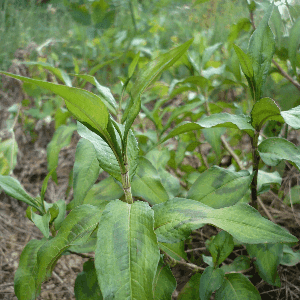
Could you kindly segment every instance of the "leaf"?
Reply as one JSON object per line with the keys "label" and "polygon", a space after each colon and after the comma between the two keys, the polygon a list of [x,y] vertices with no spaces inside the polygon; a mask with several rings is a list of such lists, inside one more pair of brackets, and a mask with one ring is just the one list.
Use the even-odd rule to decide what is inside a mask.
{"label": "leaf", "polygon": [[300,106],[298,106],[296,107],[286,111],[282,111],[281,114],[281,115],[286,123],[290,126],[295,129],[300,129]]}
{"label": "leaf", "polygon": [[300,171],[300,152],[298,148],[292,143],[282,138],[268,138],[259,144],[258,149],[261,158],[267,165],[274,166],[278,165],[282,160],[286,160],[297,167]]}
{"label": "leaf", "polygon": [[37,267],[37,253],[41,246],[42,247],[47,240],[45,239],[39,240],[31,239],[27,244],[23,250],[20,257],[19,265],[14,277],[14,290],[16,295],[19,300],[35,300],[36,291],[35,278],[35,274]]}
{"label": "leaf", "polygon": [[95,268],[93,260],[89,260],[84,263],[82,272],[78,274],[75,283],[74,289],[76,300],[101,300],[103,299],[98,282]]}
{"label": "leaf", "polygon": [[44,244],[39,250],[37,256],[37,263],[38,267],[36,273],[36,288],[40,287],[41,283],[51,276],[52,271],[57,261],[65,250],[66,251],[71,245],[79,245],[84,243],[96,227],[102,213],[99,209],[91,205],[81,205],[71,211],[62,223],[60,228],[56,236]]}
{"label": "leaf", "polygon": [[100,169],[96,154],[95,148],[91,142],[81,137],[77,145],[75,156],[75,161],[73,169],[73,199],[68,205],[68,209],[72,209],[79,205],[83,204],[85,197],[90,189],[98,178]]}
{"label": "leaf", "polygon": [[118,200],[114,200],[107,205],[100,220],[97,238],[97,246],[95,254],[95,265],[100,286],[104,299],[113,299],[117,300],[130,299],[153,299],[152,286],[160,256],[156,237],[153,228],[153,212],[147,203],[143,202],[137,201],[132,204],[128,204]]}
{"label": "leaf", "polygon": [[206,48],[203,53],[202,57],[202,61],[201,62],[202,68],[205,68],[206,63],[208,62],[213,54],[222,44],[223,43],[217,43],[213,45]]}
{"label": "leaf", "polygon": [[128,78],[131,78],[136,68],[136,66],[139,60],[140,56],[140,50],[134,57],[134,58],[130,64],[128,70]]}
{"label": "leaf", "polygon": [[201,275],[202,274],[198,273],[194,275],[193,275],[185,285],[178,295],[178,300],[186,300],[199,299],[199,287],[200,283]]}
{"label": "leaf", "polygon": [[54,221],[54,226],[55,230],[59,230],[60,227],[62,223],[65,218],[66,212],[66,203],[65,201],[61,199],[54,203],[58,206],[59,210],[59,212],[57,216]]}
{"label": "leaf", "polygon": [[224,280],[224,276],[225,274],[223,270],[221,269],[213,269],[215,268],[208,266],[205,270],[202,275],[200,281],[200,286],[199,290],[200,298],[202,300],[209,300],[213,292],[217,290],[221,287]]}
{"label": "leaf", "polygon": [[284,203],[288,205],[300,203],[300,185],[297,185],[292,187],[284,199]]}
{"label": "leaf", "polygon": [[0,71],[0,73],[25,82],[34,84],[38,86],[46,89],[60,96],[65,100],[67,108],[74,117],[80,122],[87,124],[102,134],[106,134],[106,128],[108,121],[108,112],[106,106],[102,103],[101,98],[92,93],[82,89],[60,85],[39,80],[31,79],[26,77],[20,76],[5,72]]}
{"label": "leaf", "polygon": [[49,211],[47,213],[42,216],[35,213],[32,213],[31,218],[33,222],[36,226],[36,227],[40,229],[40,230],[44,236],[44,237],[48,239],[50,234],[49,228],[49,224],[51,217],[51,215]]}
{"label": "leaf", "polygon": [[281,258],[280,264],[282,265],[289,266],[293,266],[299,263],[300,261],[300,252],[298,251],[294,252],[289,246],[285,245],[283,245],[283,255]]}
{"label": "leaf", "polygon": [[282,178],[278,172],[276,171],[271,173],[262,171],[263,170],[259,170],[258,173],[258,187],[257,185],[258,194],[261,194],[269,190],[270,188],[270,184],[274,183],[281,184],[282,180]]}
{"label": "leaf", "polygon": [[225,133],[226,129],[225,128],[221,128],[215,127],[216,128],[203,129],[202,132],[206,140],[212,147],[215,152],[217,157],[217,161],[220,162],[222,149],[221,135]]}
{"label": "leaf", "polygon": [[48,145],[47,147],[47,151],[48,171],[52,173],[52,177],[53,181],[57,184],[57,175],[56,170],[52,171],[58,166],[59,156],[60,150],[64,147],[68,146],[70,144],[73,132],[76,130],[76,126],[77,125],[73,124],[71,125],[61,125],[55,132],[51,141]]}
{"label": "leaf", "polygon": [[237,300],[246,299],[257,300],[261,300],[259,293],[256,289],[252,284],[249,279],[244,276],[243,274],[238,273],[234,273],[232,274],[226,274],[224,280],[224,281],[220,289],[216,291],[215,298],[217,300]]}
{"label": "leaf", "polygon": [[209,244],[208,249],[211,254],[212,255],[214,264],[216,267],[220,265],[230,254],[233,251],[234,247],[234,243],[233,239],[231,235],[224,231],[220,231]]}
{"label": "leaf", "polygon": [[182,259],[188,260],[187,259],[187,255],[185,251],[184,250],[184,241],[180,241],[182,242],[170,244],[168,243],[164,243],[158,242],[159,248],[165,252],[170,256],[175,259],[179,261]]}
{"label": "leaf", "polygon": [[275,286],[280,287],[280,278],[277,272],[277,268],[281,260],[283,251],[283,244],[258,244],[256,245],[246,245],[247,251],[251,258],[256,257],[256,259],[254,263],[258,271],[259,276],[263,279],[270,284]]}
{"label": "leaf", "polygon": [[268,120],[272,120],[281,122],[283,123],[284,121],[280,114],[280,109],[272,98],[262,98],[254,104],[254,105],[251,112],[251,125],[258,131],[260,131],[262,127]]}
{"label": "leaf", "polygon": [[0,175],[0,187],[4,190],[6,194],[20,201],[22,201],[31,206],[37,209],[38,211],[43,212],[43,210],[40,203],[34,198],[29,195],[28,195],[19,182],[14,178],[13,177]]}
{"label": "leaf", "polygon": [[251,59],[243,50],[234,44],[233,43],[233,47],[236,53],[240,63],[242,70],[245,75],[246,76],[252,80],[252,79],[254,75],[253,68],[252,64]]}
{"label": "leaf", "polygon": [[161,259],[158,264],[156,274],[153,283],[153,290],[154,300],[170,300],[172,296],[172,294],[175,289],[177,284],[175,279],[168,265],[164,264]]}
{"label": "leaf", "polygon": [[139,157],[139,160],[137,170],[135,176],[134,176],[131,184],[132,194],[135,197],[140,197],[146,200],[151,204],[155,204],[170,200],[168,194],[163,186],[161,182],[160,177],[157,171],[153,166],[147,159],[143,157]]}
{"label": "leaf", "polygon": [[300,16],[295,22],[292,27],[290,31],[288,42],[288,56],[295,74],[297,74],[296,73],[297,53],[299,48],[300,38]]}
{"label": "leaf", "polygon": [[209,1],[211,0],[197,0],[195,1],[193,6],[195,6],[195,5],[204,3]]}
{"label": "leaf", "polygon": [[55,173],[56,167],[54,167],[47,175],[43,181],[43,184],[41,190],[41,202],[45,201],[44,200],[45,193],[47,189],[48,183],[49,180],[53,173],[54,171]]}
{"label": "leaf", "polygon": [[162,143],[171,138],[177,135],[188,132],[193,130],[197,130],[205,128],[220,127],[225,127],[238,129],[246,131],[252,137],[255,129],[249,124],[250,120],[249,116],[239,115],[233,115],[226,113],[219,113],[215,114],[203,118],[198,122],[183,122],[170,131],[168,135],[162,139],[161,143]]}
{"label": "leaf", "polygon": [[243,171],[237,172],[228,170],[217,166],[213,166],[201,174],[191,187],[187,194],[187,198],[198,201],[204,204],[214,208],[219,208],[233,205],[237,203],[244,195],[249,188],[252,180],[252,175],[247,171]]}
{"label": "leaf", "polygon": [[249,269],[250,267],[251,259],[250,261],[249,257],[242,255],[241,255],[234,259],[234,260],[231,264],[227,265],[222,265],[221,268],[225,273],[230,273],[237,272]]}
{"label": "leaf", "polygon": [[249,43],[248,50],[248,54],[251,59],[252,64],[254,73],[255,101],[258,101],[261,97],[263,87],[266,80],[267,75],[268,75],[272,58],[275,51],[275,41],[274,36],[268,24],[270,18],[273,10],[274,2],[273,2],[268,9],[259,25],[250,38]]}
{"label": "leaf", "polygon": [[199,202],[193,200],[182,198],[176,198],[160,204],[153,205],[155,224],[155,232],[159,242],[168,243],[175,243],[184,240],[190,235],[191,231],[199,228],[207,224],[211,224],[220,228],[226,231],[242,243],[249,243],[253,244],[264,243],[293,242],[297,242],[297,238],[287,232],[286,230],[262,217],[256,210],[247,204],[243,203],[239,203],[233,206],[219,209],[213,209]]}
{"label": "leaf", "polygon": [[[3,160],[6,158],[8,170],[12,171],[15,167],[17,165],[17,161],[18,145],[15,139],[16,138],[11,138],[4,141],[0,141],[0,156],[3,152]],[[7,174],[3,174],[1,175],[5,175]],[[6,164],[5,161],[4,164]],[[9,174],[8,172],[7,176]],[[1,159],[1,155],[0,157]]]}

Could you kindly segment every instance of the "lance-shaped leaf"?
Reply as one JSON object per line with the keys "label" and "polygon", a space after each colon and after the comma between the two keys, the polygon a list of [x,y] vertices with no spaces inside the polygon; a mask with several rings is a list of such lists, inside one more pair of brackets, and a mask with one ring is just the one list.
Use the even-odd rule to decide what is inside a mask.
{"label": "lance-shaped leaf", "polygon": [[41,204],[34,198],[29,195],[28,195],[19,182],[19,181],[12,177],[8,176],[0,175],[0,186],[5,192],[5,193],[14,198],[18,200],[22,201],[38,210],[43,213],[43,210]]}
{"label": "lance-shaped leaf", "polygon": [[103,299],[98,282],[97,277],[96,271],[93,260],[88,260],[88,261],[84,263],[82,272],[78,274],[75,283],[74,289],[76,300],[101,300]]}
{"label": "lance-shaped leaf", "polygon": [[251,119],[252,119],[251,123],[254,128],[259,132],[266,121],[271,120],[278,121],[283,123],[285,121],[284,120],[280,114],[280,109],[272,98],[262,98],[254,104],[254,105],[251,112]]}
{"label": "lance-shaped leaf", "polygon": [[288,242],[297,242],[297,238],[290,234],[285,230],[279,226],[264,218],[253,208],[247,204],[243,203],[239,203],[233,206],[217,209],[211,208],[199,202],[193,200],[182,198],[173,198],[175,199],[159,204],[153,206],[155,221],[155,232],[159,242],[170,243],[175,243],[185,239],[190,235],[191,231],[201,227],[205,224],[211,224],[220,228],[226,231],[241,242],[250,244]]}
{"label": "lance-shaped leaf", "polygon": [[290,126],[295,129],[300,129],[300,106],[298,106],[296,107],[291,109],[287,111],[283,111],[282,110],[281,115],[286,123]]}
{"label": "lance-shaped leaf", "polygon": [[20,80],[24,82],[35,84],[40,87],[44,88],[60,96],[65,100],[67,108],[74,117],[79,121],[87,124],[102,134],[106,134],[106,128],[108,121],[108,112],[106,107],[102,101],[100,97],[88,91],[82,89],[60,85],[52,83],[20,76],[6,72],[0,71],[0,73]]}
{"label": "lance-shaped leaf", "polygon": [[15,274],[14,281],[14,290],[16,295],[19,300],[33,300],[37,298],[35,296],[36,294],[35,275],[37,267],[37,253],[40,248],[48,241],[45,238],[41,240],[32,240],[26,245],[21,254],[18,268]]}
{"label": "lance-shaped leaf", "polygon": [[175,290],[177,284],[175,279],[168,265],[164,264],[165,263],[161,260],[160,259],[157,269],[153,284],[153,295],[154,300],[170,300],[172,296],[173,291]]}
{"label": "lance-shaped leaf", "polygon": [[123,115],[122,122],[123,124],[126,120],[124,136],[124,141],[126,144],[127,136],[129,130],[140,110],[141,106],[141,101],[140,97],[144,90],[158,78],[161,74],[164,71],[174,64],[187,50],[193,42],[193,38],[182,45],[171,50],[164,54],[160,55],[145,66],[138,72],[136,81],[134,83],[132,90],[130,91],[131,97],[130,101],[128,102]]}
{"label": "lance-shaped leaf", "polygon": [[267,165],[274,166],[278,165],[282,160],[286,160],[295,166],[300,170],[300,152],[298,148],[292,143],[282,138],[268,138],[259,144],[258,149],[261,158]]}
{"label": "lance-shaped leaf", "polygon": [[48,183],[49,180],[53,173],[55,172],[56,168],[55,166],[47,175],[43,181],[42,187],[41,190],[41,202],[45,201],[44,200],[44,197],[47,189]]}
{"label": "lance-shaped leaf", "polygon": [[257,290],[252,284],[248,278],[247,278],[242,274],[236,273],[232,273],[234,274],[226,274],[222,285],[217,291],[215,295],[215,299],[218,300],[237,300],[246,299],[257,300],[261,300],[261,298],[258,291]]}
{"label": "lance-shaped leaf", "polygon": [[198,201],[204,204],[214,208],[219,208],[233,205],[240,201],[248,189],[252,180],[252,175],[247,171],[243,171],[237,172],[228,170],[217,166],[214,166],[202,173],[191,187],[187,195],[187,198]]}
{"label": "lance-shaped leaf", "polygon": [[132,195],[136,197],[141,197],[146,200],[151,204],[157,204],[169,200],[169,197],[167,192],[163,186],[161,182],[160,177],[158,172],[155,168],[147,159],[143,157],[139,157],[138,167],[135,175],[131,184],[132,191]]}
{"label": "lance-shaped leaf", "polygon": [[37,264],[38,266],[36,274],[36,288],[40,287],[41,283],[49,277],[50,277],[53,269],[57,261],[65,250],[66,250],[72,245],[77,245],[84,244],[99,222],[102,212],[97,207],[90,205],[81,205],[72,210],[62,223],[60,229],[55,237],[45,243],[39,250],[37,256]]}
{"label": "lance-shaped leaf", "polygon": [[248,54],[251,59],[252,64],[254,73],[255,100],[258,101],[261,97],[262,89],[269,71],[272,58],[275,51],[275,41],[274,36],[268,24],[270,18],[273,10],[274,3],[272,3],[269,8],[266,12],[262,20],[257,28],[252,35],[249,42],[248,50]]}
{"label": "lance-shaped leaf", "polygon": [[199,288],[201,276],[203,274],[198,273],[194,275],[193,275],[180,292],[178,296],[178,300],[184,300],[199,299]]}
{"label": "lance-shaped leaf", "polygon": [[177,135],[188,132],[194,130],[199,130],[204,128],[221,127],[225,127],[238,129],[243,130],[253,137],[254,129],[250,124],[250,117],[243,115],[233,115],[226,113],[219,113],[208,116],[204,117],[198,122],[183,122],[177,126],[172,130],[170,132],[167,136],[162,139],[161,143],[162,143],[171,138]]}
{"label": "lance-shaped leaf", "polygon": [[297,53],[299,48],[300,40],[300,16],[295,22],[292,27],[290,31],[289,38],[288,51],[289,59],[291,63],[293,69],[296,75],[296,73]]}
{"label": "lance-shaped leaf", "polygon": [[75,155],[75,161],[73,171],[73,199],[68,205],[68,209],[70,210],[82,204],[86,195],[95,182],[99,175],[100,168],[97,158],[95,149],[92,143],[86,139],[82,138],[78,142]]}
{"label": "lance-shaped leaf", "polygon": [[213,292],[220,288],[224,280],[224,276],[225,274],[223,270],[218,268],[214,270],[214,268],[210,266],[205,269],[205,270],[202,275],[200,281],[199,293],[200,297],[201,300],[209,300]]}
{"label": "lance-shaped leaf", "polygon": [[95,254],[95,265],[100,286],[104,299],[113,299],[117,300],[130,299],[153,299],[152,285],[155,275],[160,255],[155,234],[153,228],[153,212],[148,204],[144,202],[137,201],[132,204],[128,204],[118,200],[116,200],[109,203],[106,207],[100,220],[97,238],[97,246]]}

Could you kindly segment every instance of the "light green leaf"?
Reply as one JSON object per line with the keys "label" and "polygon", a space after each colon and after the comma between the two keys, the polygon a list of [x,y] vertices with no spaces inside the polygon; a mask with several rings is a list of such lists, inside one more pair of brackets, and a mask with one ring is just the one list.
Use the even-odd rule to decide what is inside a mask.
{"label": "light green leaf", "polygon": [[242,70],[245,75],[246,76],[252,80],[252,79],[254,75],[251,59],[243,50],[234,44],[233,43],[233,47],[236,53],[240,63]]}
{"label": "light green leaf", "polygon": [[237,273],[232,273],[234,274],[229,274],[225,275],[224,281],[220,289],[216,291],[215,298],[217,300],[237,300],[246,299],[257,300],[261,300],[259,293],[256,289],[252,284],[249,279],[244,276],[243,274]]}
{"label": "light green leaf", "polygon": [[168,135],[162,139],[161,143],[162,143],[171,138],[177,135],[191,131],[195,130],[199,130],[204,128],[221,127],[225,127],[238,129],[243,130],[253,137],[254,129],[249,123],[251,119],[247,116],[241,115],[233,115],[226,113],[217,113],[219,114],[214,114],[210,116],[203,117],[199,122],[183,122],[170,131]]}
{"label": "light green leaf", "polygon": [[135,197],[140,197],[146,200],[151,204],[161,203],[168,200],[169,198],[168,194],[163,186],[161,182],[160,177],[157,171],[153,166],[147,159],[143,157],[139,157],[139,160],[137,170],[135,176],[134,176],[131,184],[132,194]]}
{"label": "light green leaf", "polygon": [[251,120],[252,118],[251,125],[258,131],[260,131],[262,127],[268,120],[272,120],[277,121],[284,123],[284,121],[280,114],[280,109],[272,98],[262,98],[254,104],[254,105],[251,112]]}
{"label": "light green leaf", "polygon": [[267,282],[272,285],[280,287],[280,279],[277,270],[277,268],[281,260],[283,252],[283,244],[259,244],[255,245],[246,245],[247,251],[251,258],[256,257],[256,259],[254,263],[258,271],[259,276]]}
{"label": "light green leaf", "polygon": [[225,274],[223,270],[218,268],[214,270],[214,268],[210,266],[206,268],[201,277],[200,282],[199,292],[201,300],[209,300],[213,292],[219,289],[221,286],[224,280],[224,276]]}
{"label": "light green leaf", "polygon": [[[16,295],[19,300],[36,300],[36,289],[35,278],[37,267],[37,254],[39,250],[47,241],[45,238],[41,240],[36,240],[34,239],[28,242],[28,243],[23,250],[20,257],[19,264],[18,268],[15,274],[14,281],[14,290]],[[37,293],[38,295],[41,289]]]}
{"label": "light green leaf", "polygon": [[85,197],[90,189],[98,178],[100,169],[96,154],[95,148],[91,142],[83,138],[78,141],[75,156],[75,161],[73,171],[73,199],[68,205],[68,209],[72,209],[79,205],[83,204]]}
{"label": "light green leaf", "polygon": [[57,216],[54,221],[54,226],[55,230],[59,230],[60,227],[62,223],[65,218],[66,212],[66,203],[65,201],[61,199],[54,203],[58,206],[59,210],[59,212]]}
{"label": "light green leaf", "polygon": [[297,167],[300,171],[300,152],[298,148],[292,143],[282,138],[268,138],[259,144],[258,149],[261,158],[267,165],[274,166],[278,165],[282,160],[286,160]]}
{"label": "light green leaf", "polygon": [[201,4],[209,1],[211,0],[197,0],[194,2],[194,6],[198,4]]}
{"label": "light green leaf", "polygon": [[50,211],[47,212],[47,213],[42,216],[35,213],[33,213],[31,214],[31,218],[33,222],[36,226],[36,227],[40,229],[40,230],[44,236],[44,237],[48,239],[50,234],[49,228],[49,224],[51,217]]}
{"label": "light green leaf", "polygon": [[252,64],[254,73],[255,101],[258,101],[261,97],[263,87],[267,76],[269,71],[272,58],[275,51],[275,41],[274,36],[268,24],[270,18],[273,10],[274,3],[272,3],[266,12],[262,20],[252,35],[249,42],[248,50],[248,54],[251,59]]}
{"label": "light green leaf", "polygon": [[297,186],[292,187],[284,199],[284,203],[288,205],[300,203],[300,185],[295,185]]}
{"label": "light green leaf", "polygon": [[298,106],[296,107],[286,111],[282,111],[281,114],[281,115],[286,123],[290,126],[295,129],[300,129],[300,106]]}
{"label": "light green leaf", "polygon": [[199,287],[200,283],[201,275],[202,274],[198,273],[194,275],[193,275],[180,292],[178,296],[178,300],[190,300],[199,299]]}
{"label": "light green leaf", "polygon": [[65,100],[67,108],[76,119],[81,122],[87,124],[102,134],[106,134],[106,128],[108,121],[108,112],[106,106],[102,103],[101,98],[92,93],[82,89],[70,87],[65,86],[25,77],[12,74],[6,72],[0,71],[0,73],[20,80],[24,82],[35,84],[52,92],[60,96]]}
{"label": "light green leaf", "polygon": [[242,243],[248,243],[252,244],[265,243],[292,242],[297,242],[297,238],[287,232],[286,230],[262,217],[256,210],[247,204],[243,203],[239,203],[233,206],[217,209],[211,208],[199,202],[193,200],[182,198],[176,198],[163,203],[154,205],[153,207],[155,218],[155,232],[159,242],[168,243],[175,243],[184,240],[190,235],[191,231],[199,228],[206,224],[211,224],[220,228],[226,231]]}
{"label": "light green leaf", "polygon": [[201,65],[202,63],[202,68],[205,68],[205,64],[209,61],[214,52],[223,44],[221,43],[217,43],[213,45],[206,48],[203,53],[202,58]]}
{"label": "light green leaf", "polygon": [[59,159],[59,153],[62,148],[67,146],[70,144],[73,132],[77,129],[75,124],[70,124],[72,125],[61,125],[55,132],[51,142],[47,145],[47,150],[48,171],[52,173],[52,177],[53,181],[57,184],[57,175],[56,170],[52,171],[57,167]]}
{"label": "light green leaf", "polygon": [[213,166],[201,174],[195,182],[191,187],[187,194],[187,198],[198,201],[204,204],[214,208],[219,208],[233,205],[237,203],[244,195],[249,188],[252,180],[252,175],[247,171],[243,171],[237,172],[228,170],[217,166]]}
{"label": "light green leaf", "polygon": [[283,255],[280,262],[281,265],[289,266],[293,266],[299,263],[300,261],[300,252],[298,251],[294,252],[289,246],[285,245],[283,247]]}
{"label": "light green leaf", "polygon": [[95,268],[93,260],[89,260],[84,263],[82,272],[78,274],[75,283],[74,289],[76,300],[101,300],[103,299],[98,282]]}
{"label": "light green leaf", "polygon": [[55,166],[47,175],[43,181],[43,184],[41,190],[41,202],[43,202],[46,191],[47,190],[48,182],[53,173],[55,172],[56,168]]}
{"label": "light green leaf", "polygon": [[131,78],[135,70],[135,69],[140,57],[140,50],[134,57],[134,58],[130,64],[128,70],[128,78]]}
{"label": "light green leaf", "polygon": [[[3,154],[3,158],[6,158],[7,163],[9,164],[8,166],[10,171],[12,171],[15,167],[17,163],[18,144],[14,138],[11,138],[4,141],[0,141],[0,156],[2,152]],[[6,174],[1,174],[4,175]]]}
{"label": "light green leaf", "polygon": [[299,49],[300,37],[300,16],[295,22],[292,27],[290,31],[289,38],[288,51],[289,59],[291,63],[293,69],[296,75],[296,73],[297,53]]}
{"label": "light green leaf", "polygon": [[221,266],[221,268],[225,273],[228,272],[228,273],[237,272],[249,269],[251,261],[248,256],[240,255],[230,264]]}
{"label": "light green leaf", "polygon": [[184,250],[184,241],[180,241],[182,242],[170,244],[168,243],[164,243],[158,242],[159,248],[165,252],[170,256],[175,259],[179,261],[183,259],[186,260],[187,260],[187,255],[185,251]]}
{"label": "light green leaf", "polygon": [[282,178],[278,172],[277,171],[269,173],[270,172],[265,172],[261,170],[259,170],[258,173],[258,187],[257,185],[258,194],[260,194],[264,193],[270,189],[270,184],[274,183],[281,184],[282,180]]}
{"label": "light green leaf", "polygon": [[117,300],[130,299],[153,299],[152,285],[155,275],[160,256],[156,237],[153,228],[153,212],[148,204],[144,202],[137,201],[132,204],[128,204],[118,200],[114,200],[107,205],[100,220],[97,238],[97,246],[95,254],[95,265],[100,286],[104,299],[113,299]]}
{"label": "light green leaf", "polygon": [[177,284],[175,279],[168,265],[164,264],[162,260],[160,260],[157,269],[155,277],[153,283],[153,290],[154,300],[170,300],[172,296],[172,294],[175,289]]}

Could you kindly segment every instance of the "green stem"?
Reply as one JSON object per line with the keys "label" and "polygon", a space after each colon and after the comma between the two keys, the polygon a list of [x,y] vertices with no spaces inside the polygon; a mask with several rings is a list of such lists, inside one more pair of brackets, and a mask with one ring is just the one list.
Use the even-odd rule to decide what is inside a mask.
{"label": "green stem", "polygon": [[131,186],[129,174],[129,165],[126,157],[125,159],[124,165],[125,167],[125,173],[122,173],[121,175],[122,179],[122,183],[123,189],[125,196],[125,202],[126,202],[132,205],[133,201],[131,190]]}
{"label": "green stem", "polygon": [[253,171],[254,175],[251,184],[251,205],[255,208],[257,209],[257,183],[258,175],[259,163],[260,157],[258,151],[258,142],[259,132],[255,131],[254,137],[252,139],[251,137],[252,149],[252,153],[253,167]]}

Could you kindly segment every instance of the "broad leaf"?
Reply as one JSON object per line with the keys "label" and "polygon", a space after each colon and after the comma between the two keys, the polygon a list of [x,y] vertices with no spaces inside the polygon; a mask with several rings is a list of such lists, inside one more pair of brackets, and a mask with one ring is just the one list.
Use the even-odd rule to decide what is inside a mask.
{"label": "broad leaf", "polygon": [[283,111],[282,110],[281,115],[286,123],[290,126],[295,129],[300,129],[300,106],[298,106],[296,107],[291,109],[287,111]]}
{"label": "broad leaf", "polygon": [[288,192],[284,199],[284,203],[288,205],[291,205],[300,203],[300,185],[295,185],[297,186],[293,186]]}
{"label": "broad leaf", "polygon": [[258,149],[261,158],[267,165],[274,166],[278,165],[282,160],[286,160],[297,167],[300,171],[300,152],[298,148],[292,143],[282,138],[268,138],[259,144]]}
{"label": "broad leaf", "polygon": [[224,281],[220,289],[216,291],[215,298],[217,300],[239,300],[243,299],[260,300],[261,298],[258,291],[256,289],[252,284],[248,278],[247,278],[242,274],[236,273],[232,273],[234,274],[226,274],[224,280]]}
{"label": "broad leaf", "polygon": [[289,246],[285,245],[283,245],[283,255],[280,262],[281,265],[289,266],[293,266],[299,263],[300,261],[300,251],[298,251],[294,252]]}
{"label": "broad leaf", "polygon": [[214,268],[210,266],[206,268],[201,277],[200,282],[199,292],[201,300],[209,300],[213,292],[220,288],[224,280],[224,276],[225,274],[223,270],[218,268],[214,270]]}
{"label": "broad leaf", "polygon": [[187,255],[185,251],[184,250],[184,241],[182,241],[178,243],[169,244],[171,243],[164,243],[158,242],[159,248],[173,258],[179,261],[183,259],[186,260],[187,260]]}
{"label": "broad leaf", "polygon": [[191,231],[199,228],[206,224],[211,224],[225,230],[242,243],[249,243],[253,244],[264,243],[293,242],[297,242],[297,238],[287,232],[286,230],[262,217],[256,210],[247,204],[243,203],[239,203],[233,206],[217,209],[211,208],[199,202],[193,200],[182,198],[175,198],[166,202],[159,204],[153,206],[155,222],[155,232],[159,242],[168,243],[175,243],[185,239],[190,235]]}
{"label": "broad leaf", "polygon": [[[18,300],[32,300],[36,299],[36,294],[37,286],[36,288],[35,278],[37,267],[37,254],[39,250],[47,241],[45,238],[41,240],[36,240],[34,239],[28,242],[28,243],[23,250],[20,257],[19,264],[18,268],[15,274],[14,281],[14,290]],[[37,293],[40,293],[40,288],[39,290]]]}
{"label": "broad leaf", "polygon": [[249,188],[252,180],[252,175],[247,171],[243,171],[237,172],[228,170],[217,166],[214,166],[202,173],[191,187],[187,195],[187,198],[195,200],[214,208],[219,208],[233,205],[237,203],[244,195]]}
{"label": "broad leaf", "polygon": [[293,69],[296,75],[296,73],[297,53],[299,49],[300,37],[300,16],[295,22],[292,27],[290,31],[289,38],[288,51],[289,59],[291,63]]}
{"label": "broad leaf", "polygon": [[100,220],[97,238],[97,246],[95,254],[95,265],[100,286],[104,299],[113,299],[117,300],[130,299],[153,299],[152,285],[155,275],[160,255],[155,234],[153,228],[153,212],[147,203],[138,201],[131,204],[124,203],[118,199],[109,203],[106,207]]}
{"label": "broad leaf", "polygon": [[231,264],[221,266],[221,268],[226,274],[226,272],[229,273],[241,271],[249,269],[251,261],[248,256],[239,255]]}
{"label": "broad leaf", "polygon": [[200,283],[201,275],[202,274],[198,273],[194,275],[193,275],[180,292],[178,296],[178,300],[190,300],[199,299],[199,287]]}
{"label": "broad leaf", "polygon": [[40,229],[40,230],[44,236],[44,237],[48,239],[50,234],[49,228],[49,224],[51,217],[50,211],[43,215],[42,216],[35,213],[32,213],[31,215],[31,219],[38,229]]}
{"label": "broad leaf", "polygon": [[269,189],[270,191],[270,186],[272,183],[276,183],[280,185],[282,181],[282,177],[280,175],[277,171],[271,173],[260,170],[258,172],[258,184],[257,188],[258,194],[261,194],[267,192]]}

